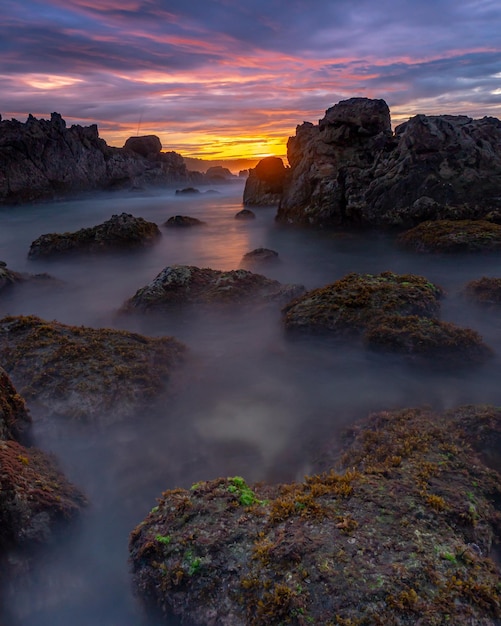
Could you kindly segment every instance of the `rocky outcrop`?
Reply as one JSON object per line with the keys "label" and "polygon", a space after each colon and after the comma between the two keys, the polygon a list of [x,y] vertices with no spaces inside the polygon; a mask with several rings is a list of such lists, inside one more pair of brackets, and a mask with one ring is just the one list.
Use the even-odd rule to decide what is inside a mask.
{"label": "rocky outcrop", "polygon": [[125,331],[68,326],[57,322],[48,322],[34,316],[3,317],[0,321],[0,361],[33,410],[42,415],[54,414],[69,418],[98,422],[102,424],[112,423],[131,416],[140,410],[144,412],[159,397],[167,391],[172,373],[181,363],[185,352],[185,346],[170,336],[153,338]]}
{"label": "rocky outcrop", "polygon": [[[69,483],[58,468],[54,458],[38,449],[29,446],[29,430],[31,419],[23,400],[16,391],[4,370],[0,369],[0,551],[1,577],[10,553],[14,550],[42,544],[52,539],[54,531],[62,522],[66,522],[77,515],[86,502],[82,493]],[[21,566],[17,556],[10,565],[9,572],[13,569],[13,565]]]}
{"label": "rocky outcrop", "polygon": [[428,220],[399,235],[398,242],[405,247],[420,252],[464,253],[500,251],[501,247],[501,225],[484,220]]}
{"label": "rocky outcrop", "polygon": [[483,306],[495,308],[501,307],[501,278],[497,277],[483,277],[479,279],[471,281],[465,286],[464,293],[468,299]]}
{"label": "rocky outcrop", "polygon": [[195,226],[204,225],[205,222],[196,218],[191,217],[189,216],[177,215],[169,218],[163,225],[170,228],[183,228]]}
{"label": "rocky outcrop", "polygon": [[493,543],[500,540],[501,464],[497,446],[501,432],[500,408],[468,406],[442,413],[416,409],[377,413],[345,435],[341,451],[302,482],[271,486],[249,485],[239,476],[196,483],[189,489],[166,490],[143,522],[130,535],[130,550],[135,588],[147,607],[155,607],[167,625],[176,613],[184,620],[202,625],[245,626],[325,624],[442,624],[495,626],[501,618],[499,587],[501,572],[490,557]]}
{"label": "rocky outcrop", "polygon": [[264,206],[278,204],[282,194],[287,171],[281,158],[275,157],[267,157],[258,162],[256,167],[250,170],[244,189],[243,201],[244,205],[259,205]]}
{"label": "rocky outcrop", "polygon": [[236,213],[235,215],[235,219],[244,220],[250,220],[255,219],[255,213],[252,211],[248,209],[242,209],[242,210]]}
{"label": "rocky outcrop", "polygon": [[279,254],[273,250],[265,248],[257,248],[244,255],[241,261],[240,266],[244,268],[254,268],[265,267],[279,263]]}
{"label": "rocky outcrop", "polygon": [[180,306],[199,305],[222,306],[243,304],[258,306],[268,303],[284,303],[303,292],[304,288],[299,285],[284,285],[279,282],[243,269],[224,271],[180,265],[165,267],[148,285],[138,290],[122,307],[122,312],[170,311]]}
{"label": "rocky outcrop", "polygon": [[161,235],[157,225],[142,218],[138,218],[126,213],[114,215],[104,223],[93,227],[81,229],[73,233],[54,233],[42,235],[31,243],[28,255],[31,259],[41,258],[79,252],[104,252],[117,249],[145,247],[153,244]]}
{"label": "rocky outcrop", "polygon": [[230,180],[234,180],[236,177],[229,169],[222,166],[213,166],[208,168],[205,174],[205,181],[215,183],[220,182],[226,182]]}
{"label": "rocky outcrop", "polygon": [[324,118],[316,125],[307,122],[297,127],[295,136],[288,140],[288,159],[292,170],[286,180],[277,216],[277,221],[322,226],[413,226],[427,219],[478,218],[499,207],[501,199],[501,121],[491,117],[475,120],[465,116],[434,116],[418,115],[391,130],[389,109],[384,101],[352,97],[327,110]]}
{"label": "rocky outcrop", "polygon": [[50,120],[37,119],[30,115],[25,124],[16,120],[0,120],[0,203],[16,203],[46,198],[51,198],[82,191],[153,185],[170,185],[182,182],[189,182],[192,178],[181,156],[174,152],[161,153],[159,149],[160,142],[157,137],[133,137],[126,144],[126,148],[115,148],[108,146],[104,140],[100,139],[96,125],[85,127],[74,125],[68,128],[59,113],[52,113]]}
{"label": "rocky outcrop", "polygon": [[62,282],[45,273],[35,274],[17,272],[8,268],[6,263],[4,261],[0,261],[0,293],[4,290],[13,286],[30,283],[31,284],[41,284],[41,283],[53,285],[58,285]]}

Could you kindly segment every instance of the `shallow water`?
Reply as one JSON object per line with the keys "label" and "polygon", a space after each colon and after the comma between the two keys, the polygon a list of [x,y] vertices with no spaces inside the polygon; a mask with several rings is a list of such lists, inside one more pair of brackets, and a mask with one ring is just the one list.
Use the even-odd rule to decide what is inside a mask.
{"label": "shallow water", "polygon": [[[300,479],[344,426],[374,410],[427,404],[440,409],[464,403],[501,403],[500,369],[501,327],[499,315],[468,304],[460,294],[465,282],[483,276],[501,276],[501,255],[463,256],[419,255],[399,250],[392,235],[371,233],[345,234],[284,228],[274,223],[275,208],[255,208],[256,220],[242,221],[233,218],[241,208],[242,182],[216,188],[220,194],[179,197],[172,190],[146,194],[109,194],[62,202],[0,209],[0,257],[13,270],[34,273],[47,272],[64,282],[57,286],[46,284],[21,286],[0,297],[0,315],[35,314],[43,318],[76,325],[125,328],[151,335],[174,335],[189,346],[191,357],[181,375],[187,382],[170,402],[127,422],[103,428],[78,426],[62,419],[48,421],[35,418],[36,444],[56,454],[68,477],[84,490],[92,503],[80,522],[35,559],[34,573],[20,584],[12,583],[6,591],[5,626],[155,626],[155,620],[143,617],[131,591],[127,546],[129,532],[145,517],[163,490],[221,476],[240,474],[250,481]],[[442,318],[476,329],[496,352],[494,360],[482,368],[455,373],[417,370],[396,359],[368,353],[357,346],[341,347],[318,339],[288,342],[282,334],[278,311],[255,313],[244,309],[239,315],[125,318],[115,315],[120,305],[166,266],[174,263],[228,270],[239,266],[243,254],[260,246],[279,251],[281,262],[263,271],[268,277],[313,288],[334,281],[349,272],[376,273],[387,270],[420,274],[445,288],[447,295],[442,304]],[[98,224],[123,210],[161,224],[174,214],[188,215],[206,221],[205,227],[162,229],[162,240],[151,249],[139,252],[46,261],[27,259],[30,243],[42,233],[71,231]]]}

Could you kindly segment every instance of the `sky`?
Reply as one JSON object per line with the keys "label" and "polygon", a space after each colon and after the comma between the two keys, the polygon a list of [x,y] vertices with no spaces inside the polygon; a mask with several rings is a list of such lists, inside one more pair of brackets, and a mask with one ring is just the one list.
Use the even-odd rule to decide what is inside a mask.
{"label": "sky", "polygon": [[416,114],[463,114],[476,118],[490,115],[501,118],[501,0],[0,0],[0,115],[24,121],[29,113],[47,120],[55,110],[70,124],[98,124],[100,136],[111,145],[122,146],[128,136],[158,134],[164,150],[174,150],[186,156],[213,159],[239,157],[285,156],[287,139],[304,120],[316,123],[335,102],[352,97],[383,98],[389,104],[394,125]]}

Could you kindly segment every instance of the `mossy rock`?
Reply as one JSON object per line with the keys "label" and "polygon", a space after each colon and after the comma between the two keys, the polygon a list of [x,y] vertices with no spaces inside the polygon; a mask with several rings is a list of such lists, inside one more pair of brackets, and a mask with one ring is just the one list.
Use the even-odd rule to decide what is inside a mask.
{"label": "mossy rock", "polygon": [[228,624],[232,626],[386,624],[396,626],[416,624],[495,625],[501,620],[500,571],[490,557],[493,541],[500,539],[501,476],[484,462],[479,438],[471,435],[484,427],[486,411],[494,423],[501,426],[501,409],[480,406],[481,419],[475,423],[475,407],[468,407],[466,420],[463,409],[441,413],[418,409],[379,413],[346,434],[337,462],[300,482],[273,486],[249,485],[239,476],[196,483],[190,490],[176,489],[166,491],[143,522],[130,535],[130,551],[135,587],[146,606],[159,610],[166,625],[174,614],[199,625]]}
{"label": "mossy rock", "polygon": [[483,277],[479,279],[471,281],[465,286],[464,292],[467,298],[481,305],[497,307],[501,306],[501,278],[487,277]]}
{"label": "mossy rock", "polygon": [[284,285],[279,282],[243,269],[224,271],[181,265],[175,265],[164,268],[151,283],[140,289],[122,307],[122,312],[171,310],[180,306],[193,305],[253,305],[257,306],[269,303],[283,303],[303,292],[304,288],[299,285]]}
{"label": "mossy rock", "polygon": [[492,351],[483,341],[479,333],[467,328],[463,328],[451,323],[418,316],[403,316],[395,315],[381,318],[364,333],[364,341],[369,348],[383,352],[402,354],[413,358],[427,366],[441,366],[459,368],[482,363],[492,356]]}
{"label": "mossy rock", "polygon": [[23,398],[18,394],[6,372],[0,367],[0,440],[6,440],[11,439],[24,442],[28,440],[28,434],[31,424],[31,418],[28,412]]}
{"label": "mossy rock", "polygon": [[484,220],[439,220],[435,221],[426,221],[398,236],[399,243],[408,248],[421,252],[437,252],[450,253],[473,252],[488,252],[501,250],[501,225]]}
{"label": "mossy rock", "polygon": [[107,221],[95,227],[85,228],[75,232],[44,234],[32,242],[28,255],[32,259],[63,255],[68,253],[83,252],[104,252],[117,249],[137,248],[152,245],[161,235],[157,225],[142,218],[138,218],[126,213],[118,215],[114,215]]}
{"label": "mossy rock", "polygon": [[104,423],[115,421],[145,410],[167,389],[172,372],[180,364],[185,353],[185,346],[170,336],[153,338],[121,330],[78,327],[43,320],[34,316],[3,317],[0,321],[0,360],[30,406],[45,414],[53,413],[84,420],[94,420]]}
{"label": "mossy rock", "polygon": [[286,305],[283,310],[283,324],[288,331],[308,333],[325,333],[337,336],[360,334],[380,317],[392,314],[405,315],[416,315],[434,318],[439,312],[439,299],[443,293],[442,289],[420,276],[407,274],[401,275],[390,272],[384,272],[377,275],[352,273],[333,283],[324,287],[310,291]]}

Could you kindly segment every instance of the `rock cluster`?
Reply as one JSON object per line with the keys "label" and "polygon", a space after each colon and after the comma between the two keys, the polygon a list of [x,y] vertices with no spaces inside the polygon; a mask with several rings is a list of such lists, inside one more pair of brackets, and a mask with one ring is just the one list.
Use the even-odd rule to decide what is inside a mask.
{"label": "rock cluster", "polygon": [[50,120],[37,119],[30,115],[25,123],[14,120],[0,120],[0,203],[16,203],[54,197],[76,192],[123,187],[141,187],[147,185],[169,185],[181,182],[189,182],[193,177],[187,170],[183,158],[175,152],[160,153],[160,142],[157,137],[136,137],[129,139],[124,148],[109,147],[104,140],[100,139],[96,125],[85,127],[73,125],[69,129],[59,113],[52,113]]}
{"label": "rock cluster", "polygon": [[351,98],[327,110],[324,118],[316,125],[306,122],[297,127],[296,135],[288,140],[288,155],[290,174],[286,177],[277,217],[280,222],[332,226],[413,226],[427,219],[443,219],[478,218],[499,207],[501,192],[501,121],[491,117],[475,120],[465,116],[434,116],[418,115],[391,130],[389,108],[383,100]]}

